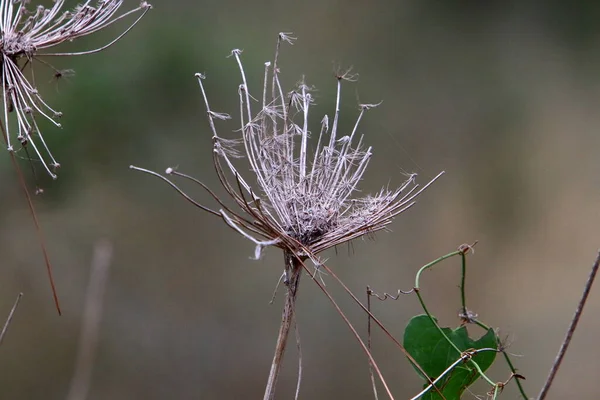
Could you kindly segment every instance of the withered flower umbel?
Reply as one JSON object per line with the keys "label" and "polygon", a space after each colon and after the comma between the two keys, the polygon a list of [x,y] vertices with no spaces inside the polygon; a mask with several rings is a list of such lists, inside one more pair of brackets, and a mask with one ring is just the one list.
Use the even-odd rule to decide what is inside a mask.
{"label": "withered flower umbel", "polygon": [[[302,82],[291,92],[285,95],[280,82],[277,61],[281,42],[293,43],[290,34],[280,33],[273,65],[266,63],[262,88],[262,97],[257,111],[253,113],[254,103],[241,60],[241,50],[233,50],[231,54],[238,64],[242,82],[239,87],[239,137],[224,137],[217,132],[215,123],[219,120],[231,119],[229,115],[213,111],[210,106],[203,82],[205,75],[197,74],[213,137],[213,160],[220,182],[240,209],[234,210],[201,182],[172,168],[167,169],[166,173],[194,181],[209,193],[219,205],[218,209],[211,209],[195,201],[164,176],[142,168],[133,168],[162,178],[195,205],[223,219],[227,225],[256,244],[255,255],[257,259],[266,246],[283,248],[285,261],[284,279],[287,289],[286,298],[277,345],[264,399],[272,399],[289,330],[292,323],[297,290],[304,259],[310,259],[318,265],[317,253],[351,240],[386,228],[395,217],[415,204],[415,198],[442,174],[421,188],[416,183],[414,173],[397,189],[381,189],[377,194],[357,197],[358,186],[372,156],[372,148],[365,145],[363,135],[359,133],[359,124],[365,112],[376,105],[360,104],[357,121],[350,130],[343,133],[339,125],[341,88],[343,82],[356,80],[350,72],[337,74],[337,93],[332,122],[327,115],[321,121],[318,136],[311,132],[309,126],[309,113],[313,100],[310,87]],[[246,158],[253,176],[247,179],[237,168],[238,158]]]}
{"label": "withered flower umbel", "polygon": [[[253,114],[251,97],[240,56],[242,50],[233,50],[231,54],[238,63],[242,79],[239,91],[241,137],[233,139],[219,135],[215,126],[215,120],[231,118],[228,114],[214,112],[210,107],[203,83],[204,75],[196,74],[205,103],[213,138],[213,150],[214,164],[221,183],[243,212],[239,213],[219,202],[223,208],[213,212],[222,217],[227,224],[256,244],[257,259],[265,245],[279,247],[302,258],[311,257],[327,249],[359,237],[385,228],[393,218],[415,204],[415,199],[431,182],[421,188],[415,182],[416,174],[410,174],[404,184],[395,190],[383,189],[375,195],[355,197],[358,185],[372,156],[372,148],[365,145],[363,135],[358,133],[359,124],[365,112],[377,105],[373,104],[361,104],[356,122],[350,131],[342,135],[339,126],[341,87],[343,81],[354,81],[357,76],[347,72],[337,75],[337,93],[333,121],[326,115],[322,118],[315,146],[310,149],[309,138],[316,136],[309,131],[309,112],[313,99],[310,88],[302,81],[295,90],[285,95],[280,83],[276,56],[272,69],[270,63],[265,63],[265,77],[262,89],[262,100],[258,111]],[[236,168],[234,159],[245,156],[254,175],[250,182]],[[282,41],[292,42],[290,35],[280,34],[277,49]],[[170,168],[166,173],[184,175]]]}
{"label": "withered flower umbel", "polygon": [[[51,7],[38,6],[34,8],[29,6],[30,0],[0,0],[0,51],[2,58],[3,120],[1,125],[5,142],[9,151],[14,151],[17,143],[26,151],[29,144],[49,175],[55,178],[54,169],[59,166],[46,144],[36,121],[36,116],[40,115],[60,127],[58,120],[62,114],[51,107],[44,101],[37,89],[33,70],[34,62],[38,61],[54,70],[54,77],[63,76],[63,71],[57,70],[41,58],[45,56],[70,56],[90,54],[104,50],[124,36],[145,14],[152,6],[143,0],[138,7],[119,15],[118,11],[123,4],[123,0],[109,0],[87,1],[78,5],[72,11],[63,11],[64,0],[54,0]],[[80,52],[50,53],[49,49],[64,42],[73,40],[96,32],[134,13],[141,13],[118,37],[100,48]]]}

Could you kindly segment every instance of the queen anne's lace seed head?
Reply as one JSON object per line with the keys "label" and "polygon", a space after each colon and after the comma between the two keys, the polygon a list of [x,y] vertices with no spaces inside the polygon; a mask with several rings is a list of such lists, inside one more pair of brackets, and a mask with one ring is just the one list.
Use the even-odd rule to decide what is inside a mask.
{"label": "queen anne's lace seed head", "polygon": [[[350,131],[345,132],[339,127],[341,86],[343,82],[356,80],[356,75],[347,71],[337,75],[337,93],[332,122],[327,115],[322,118],[318,135],[313,135],[310,145],[309,116],[313,99],[310,87],[303,81],[292,91],[285,95],[280,83],[277,59],[281,42],[293,43],[293,36],[283,32],[279,37],[274,63],[266,62],[260,108],[254,113],[255,100],[251,95],[241,59],[242,50],[233,50],[230,56],[236,60],[240,70],[242,82],[238,89],[240,129],[238,138],[225,138],[218,133],[215,123],[230,116],[211,110],[203,82],[206,78],[204,74],[196,74],[205,104],[210,127],[213,135],[213,160],[219,179],[227,192],[240,208],[241,212],[231,208],[201,182],[172,168],[167,169],[167,174],[189,179],[201,185],[220,204],[221,210],[212,210],[194,201],[171,181],[152,171],[132,166],[132,168],[157,176],[165,180],[189,201],[200,208],[222,218],[233,229],[256,244],[255,255],[257,259],[266,246],[277,246],[301,259],[309,258],[318,263],[315,255],[334,246],[385,228],[396,216],[412,206],[417,196],[439,176],[421,188],[415,183],[416,174],[411,174],[398,189],[383,189],[375,195],[356,197],[358,186],[372,156],[372,148],[365,145],[363,135],[358,132],[359,123],[365,112],[378,104],[363,104],[359,106],[358,118]],[[236,168],[234,158],[246,158],[253,176],[249,179]]]}
{"label": "queen anne's lace seed head", "polygon": [[[72,74],[71,70],[57,71],[47,62],[43,60],[43,56],[64,56],[90,54],[106,49],[126,34],[143,16],[152,6],[143,0],[138,7],[120,15],[117,13],[124,0],[100,0],[93,2],[89,0],[77,6],[71,11],[63,11],[64,0],[54,0],[52,6],[47,8],[40,5],[34,8],[29,6],[30,0],[0,0],[0,51],[2,71],[3,105],[2,121],[3,135],[9,152],[15,150],[14,137],[24,150],[30,145],[34,153],[49,174],[55,178],[53,170],[59,166],[46,144],[36,121],[36,116],[40,115],[58,127],[62,126],[57,120],[63,114],[51,108],[38,93],[32,67],[35,61],[54,69],[55,79]],[[71,41],[98,31],[125,17],[135,13],[141,14],[122,34],[106,45],[96,49],[81,52],[61,53],[51,53],[47,50],[66,41]],[[28,70],[31,76],[25,76]]]}
{"label": "queen anne's lace seed head", "polygon": [[[337,94],[332,124],[327,115],[322,119],[319,134],[309,147],[309,112],[313,103],[311,88],[303,81],[285,97],[280,83],[277,62],[279,47],[282,42],[292,43],[294,38],[283,32],[279,37],[273,68],[270,63],[265,63],[265,77],[261,107],[253,113],[254,100],[250,95],[239,49],[230,54],[238,63],[242,80],[239,92],[240,104],[241,138],[235,140],[222,138],[217,132],[214,121],[223,115],[211,110],[203,83],[205,75],[197,74],[213,135],[214,161],[221,182],[244,213],[240,213],[224,208],[218,211],[226,223],[257,244],[257,256],[265,245],[275,245],[303,257],[308,257],[347,241],[385,228],[393,218],[413,205],[416,198],[431,182],[421,189],[415,182],[415,174],[409,175],[407,181],[395,190],[383,189],[375,195],[355,198],[357,187],[372,157],[372,148],[364,144],[363,135],[358,133],[358,126],[365,112],[379,104],[360,104],[357,121],[351,130],[342,134],[339,126],[340,108],[340,92],[343,81],[355,81],[357,76],[347,71],[337,75]],[[254,175],[251,181],[243,177],[234,165],[231,157],[245,156]]]}

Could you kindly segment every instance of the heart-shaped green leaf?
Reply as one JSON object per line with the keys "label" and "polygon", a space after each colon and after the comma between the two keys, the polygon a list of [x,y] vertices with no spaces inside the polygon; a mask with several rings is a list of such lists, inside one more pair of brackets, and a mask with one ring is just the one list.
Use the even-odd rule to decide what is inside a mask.
{"label": "heart-shaped green leaf", "polygon": [[[412,318],[407,326],[404,335],[404,346],[409,353],[423,369],[428,376],[433,380],[440,376],[445,370],[461,357],[454,347],[445,339],[436,326],[427,315],[420,315]],[[452,371],[447,373],[436,385],[446,400],[459,400],[466,388],[474,383],[480,376],[471,363],[465,361],[456,365]],[[462,351],[490,348],[497,349],[497,338],[495,333],[491,328],[479,340],[474,340],[469,337],[465,325],[453,330],[449,328],[442,328],[445,335]],[[489,368],[495,359],[496,353],[491,351],[486,351],[473,355],[472,360],[477,363],[483,372]],[[441,400],[442,398],[436,390],[432,389],[422,396],[422,400]],[[418,371],[423,378],[422,373]]]}

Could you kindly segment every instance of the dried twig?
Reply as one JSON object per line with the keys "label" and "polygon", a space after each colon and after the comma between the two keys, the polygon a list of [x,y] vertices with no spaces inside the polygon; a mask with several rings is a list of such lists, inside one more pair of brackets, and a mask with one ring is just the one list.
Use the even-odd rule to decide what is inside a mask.
{"label": "dried twig", "polygon": [[6,334],[9,326],[12,320],[21,298],[23,295],[23,293],[19,293],[16,299],[4,325],[1,332],[0,333],[0,345],[1,345]]}
{"label": "dried twig", "polygon": [[565,355],[579,321],[598,270],[600,266],[600,251],[593,265],[589,276],[585,285],[584,290],[564,339],[559,350],[546,381],[537,399],[541,400],[545,399]]}
{"label": "dried twig", "polygon": [[[21,169],[16,159],[14,152],[10,152],[11,161],[19,179],[19,183],[24,193],[30,213],[32,217],[44,260],[54,302],[57,311],[59,316],[62,315],[60,304],[53,276],[52,266],[46,244],[46,239],[43,231],[38,219],[34,204]],[[0,124],[0,128],[5,135],[4,127]]]}
{"label": "dried twig", "polygon": [[287,281],[284,282],[287,288],[285,298],[284,308],[282,314],[282,319],[277,339],[276,347],[272,363],[264,396],[264,400],[272,400],[274,397],[277,380],[280,372],[284,354],[290,329],[294,321],[295,307],[298,287],[302,269],[295,255],[286,252],[284,256],[286,264],[286,270],[288,273]]}
{"label": "dried twig", "polygon": [[[367,322],[367,347],[370,352],[372,351],[371,321],[371,315],[370,317],[371,309],[371,297],[373,293],[370,287],[367,285],[367,308],[369,312]],[[378,400],[378,395],[374,373],[373,366],[371,362],[369,362],[369,370],[372,387],[375,400]]]}

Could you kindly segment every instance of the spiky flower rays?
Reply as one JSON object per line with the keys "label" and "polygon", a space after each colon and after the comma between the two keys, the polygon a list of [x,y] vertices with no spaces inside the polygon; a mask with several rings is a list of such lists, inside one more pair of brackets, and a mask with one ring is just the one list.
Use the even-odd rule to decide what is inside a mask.
{"label": "spiky flower rays", "polygon": [[[217,120],[229,119],[230,115],[216,112],[211,109],[203,81],[206,76],[197,74],[213,137],[213,160],[220,182],[242,212],[233,210],[210,191],[222,209],[208,211],[219,216],[231,227],[256,244],[256,257],[267,246],[277,246],[302,258],[311,257],[327,249],[367,234],[383,229],[398,215],[415,204],[416,197],[442,174],[423,187],[416,184],[414,174],[409,176],[402,186],[394,190],[382,189],[378,194],[362,197],[353,197],[372,156],[372,148],[364,145],[364,136],[358,133],[359,124],[365,112],[376,105],[362,104],[354,127],[346,134],[340,134],[340,103],[342,82],[354,80],[355,76],[347,73],[337,75],[337,91],[333,121],[326,116],[322,119],[318,137],[310,138],[309,119],[313,99],[310,88],[302,81],[294,91],[285,95],[280,82],[277,61],[280,42],[293,40],[289,35],[280,34],[274,64],[266,63],[260,104],[257,112],[253,114],[254,101],[249,89],[239,49],[230,53],[238,64],[242,82],[239,88],[240,137],[232,139],[221,136],[216,129]],[[254,176],[248,181],[236,167],[239,156],[246,159]],[[166,173],[186,178],[194,179],[171,168]],[[159,175],[143,169],[132,167],[141,171]],[[161,177],[179,190],[171,181]]]}
{"label": "spiky flower rays", "polygon": [[[109,0],[87,1],[77,6],[71,11],[63,11],[64,0],[54,0],[54,4],[49,8],[39,5],[33,11],[27,8],[28,0],[0,0],[0,52],[2,57],[3,123],[6,144],[9,151],[14,151],[15,138],[24,149],[30,144],[35,154],[50,176],[56,177],[53,170],[59,166],[47,145],[35,119],[36,115],[40,115],[56,126],[60,127],[58,120],[62,114],[51,107],[45,102],[37,90],[32,65],[34,60],[50,65],[38,57],[45,56],[64,56],[90,54],[105,49],[120,39],[140,20],[151,7],[145,0],[138,7],[117,16],[118,11],[124,0]],[[130,15],[139,12],[139,16],[123,33],[105,46],[87,51],[66,53],[45,53],[44,51],[56,45],[94,33]],[[30,79],[25,74],[26,68],[30,70]],[[10,119],[14,111],[12,124]],[[55,71],[57,75],[61,72]]]}

